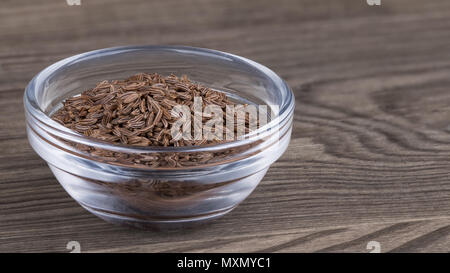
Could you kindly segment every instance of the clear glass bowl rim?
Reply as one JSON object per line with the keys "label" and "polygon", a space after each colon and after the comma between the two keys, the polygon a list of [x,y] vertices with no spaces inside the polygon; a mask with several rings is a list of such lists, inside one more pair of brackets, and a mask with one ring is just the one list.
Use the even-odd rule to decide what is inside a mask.
{"label": "clear glass bowl rim", "polygon": [[[25,111],[38,121],[44,125],[54,134],[75,142],[108,150],[117,151],[127,151],[128,153],[171,152],[192,152],[217,151],[241,146],[258,140],[265,136],[264,131],[270,130],[276,128],[293,114],[295,98],[292,92],[288,85],[274,72],[265,66],[249,59],[232,54],[216,50],[210,49],[186,46],[144,45],[146,46],[126,46],[106,48],[90,51],[72,56],[61,60],[47,67],[41,71],[30,81],[25,90],[24,99]],[[178,53],[205,54],[219,58],[227,58],[248,66],[262,73],[283,93],[284,97],[280,106],[278,115],[265,125],[250,133],[245,135],[245,139],[211,145],[199,146],[163,147],[152,147],[154,146],[143,147],[121,144],[107,142],[80,134],[67,128],[50,118],[40,107],[36,97],[37,89],[41,89],[45,88],[45,83],[47,79],[51,77],[53,73],[66,66],[92,57],[108,57],[108,55],[130,51],[136,51],[139,50],[166,51],[173,51]]]}

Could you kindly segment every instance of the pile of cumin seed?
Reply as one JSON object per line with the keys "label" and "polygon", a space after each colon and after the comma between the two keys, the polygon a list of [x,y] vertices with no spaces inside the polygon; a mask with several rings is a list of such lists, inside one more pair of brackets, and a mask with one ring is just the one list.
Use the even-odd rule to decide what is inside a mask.
{"label": "pile of cumin seed", "polygon": [[[170,110],[177,105],[186,105],[190,107],[192,116],[194,114],[193,105],[195,97],[202,97],[203,107],[211,104],[218,105],[226,113],[226,105],[236,105],[224,93],[216,91],[208,87],[191,81],[185,75],[178,77],[173,74],[165,77],[156,73],[151,74],[140,73],[123,80],[102,81],[93,88],[83,92],[78,96],[72,97],[65,100],[62,107],[51,118],[69,128],[84,135],[113,143],[119,143],[138,146],[194,146],[223,142],[226,138],[209,140],[205,138],[199,140],[173,139],[171,133],[172,124],[177,120],[172,116]],[[209,117],[203,117],[202,123],[207,121]]]}

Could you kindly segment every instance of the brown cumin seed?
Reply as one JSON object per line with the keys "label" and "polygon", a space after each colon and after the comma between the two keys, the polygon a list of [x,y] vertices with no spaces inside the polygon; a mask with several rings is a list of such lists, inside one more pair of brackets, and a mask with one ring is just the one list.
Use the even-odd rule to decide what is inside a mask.
{"label": "brown cumin seed", "polygon": [[[179,77],[172,75],[166,77],[156,74],[139,73],[123,80],[101,81],[94,87],[83,92],[78,96],[71,97],[65,100],[62,107],[52,116],[54,120],[63,125],[85,135],[109,142],[140,146],[187,146],[217,143],[223,141],[218,137],[212,140],[195,140],[183,139],[174,141],[171,134],[171,128],[177,118],[171,116],[171,110],[178,105],[187,105],[191,110],[191,116],[194,116],[194,97],[198,96],[203,99],[203,108],[211,104],[217,105],[223,109],[228,105],[235,105],[225,94],[214,90],[206,86],[190,81],[186,75]],[[166,156],[165,162],[154,163],[155,157],[144,158],[139,160],[153,166],[167,165],[174,166],[189,165],[180,162],[194,160],[194,156],[181,159]],[[203,116],[202,123],[206,122],[212,118]],[[193,137],[193,130],[200,125],[193,124],[191,133]],[[210,156],[205,156],[197,160],[199,162],[203,161]],[[226,133],[230,134],[225,126],[224,139]],[[100,156],[99,151],[90,149]],[[107,155],[114,158],[120,155]],[[236,115],[229,117],[236,120]],[[226,115],[222,123],[226,123]],[[210,128],[213,132],[218,128]],[[118,161],[123,161],[126,157]]]}

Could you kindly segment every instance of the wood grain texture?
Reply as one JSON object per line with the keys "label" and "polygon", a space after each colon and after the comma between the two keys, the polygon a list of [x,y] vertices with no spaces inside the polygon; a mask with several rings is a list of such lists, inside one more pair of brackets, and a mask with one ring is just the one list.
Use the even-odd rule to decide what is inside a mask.
{"label": "wood grain texture", "polygon": [[[382,252],[450,252],[450,2],[445,0],[424,1],[412,0],[382,1],[381,7],[369,7],[364,0],[284,0],[280,1],[264,0],[115,1],[107,0],[85,1],[78,7],[67,6],[65,0],[2,0],[0,7],[0,252],[66,252],[67,241],[79,241],[83,252],[319,252],[367,252],[368,241],[380,241]],[[108,224],[85,211],[63,191],[44,162],[33,152],[26,139],[22,101],[24,87],[37,72],[59,59],[92,49],[131,44],[179,44],[218,49],[247,57],[270,67],[288,82],[297,97],[292,140],[288,151],[271,168],[256,191],[234,211],[211,224],[200,228],[176,232],[153,232],[133,230]]]}

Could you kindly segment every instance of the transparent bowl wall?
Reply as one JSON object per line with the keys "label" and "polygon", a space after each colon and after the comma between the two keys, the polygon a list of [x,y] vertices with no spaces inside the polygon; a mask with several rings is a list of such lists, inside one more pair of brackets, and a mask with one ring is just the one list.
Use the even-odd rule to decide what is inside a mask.
{"label": "transparent bowl wall", "polygon": [[[294,102],[293,94],[283,80],[266,67],[244,58],[213,50],[185,47],[142,46],[114,48],[92,51],[65,59],[43,70],[27,86],[24,99],[29,142],[34,149],[48,164],[57,179],[67,192],[84,208],[107,221],[141,227],[153,227],[160,228],[181,227],[203,222],[225,214],[233,209],[252,192],[264,176],[271,164],[283,154],[290,140]],[[140,72],[181,75],[186,74],[190,79],[226,93],[235,99],[247,103],[279,106],[279,114],[271,117],[270,122],[242,140],[210,146],[190,147],[137,147],[107,143],[78,134],[52,120],[49,116],[60,107],[63,100],[95,86],[99,81],[121,79]],[[153,155],[160,159],[169,156],[182,157],[188,155],[192,158],[199,155],[211,155],[211,160],[182,167],[151,167],[115,161],[111,158],[99,157],[90,152],[95,149],[117,153],[132,158],[148,155]]]}

